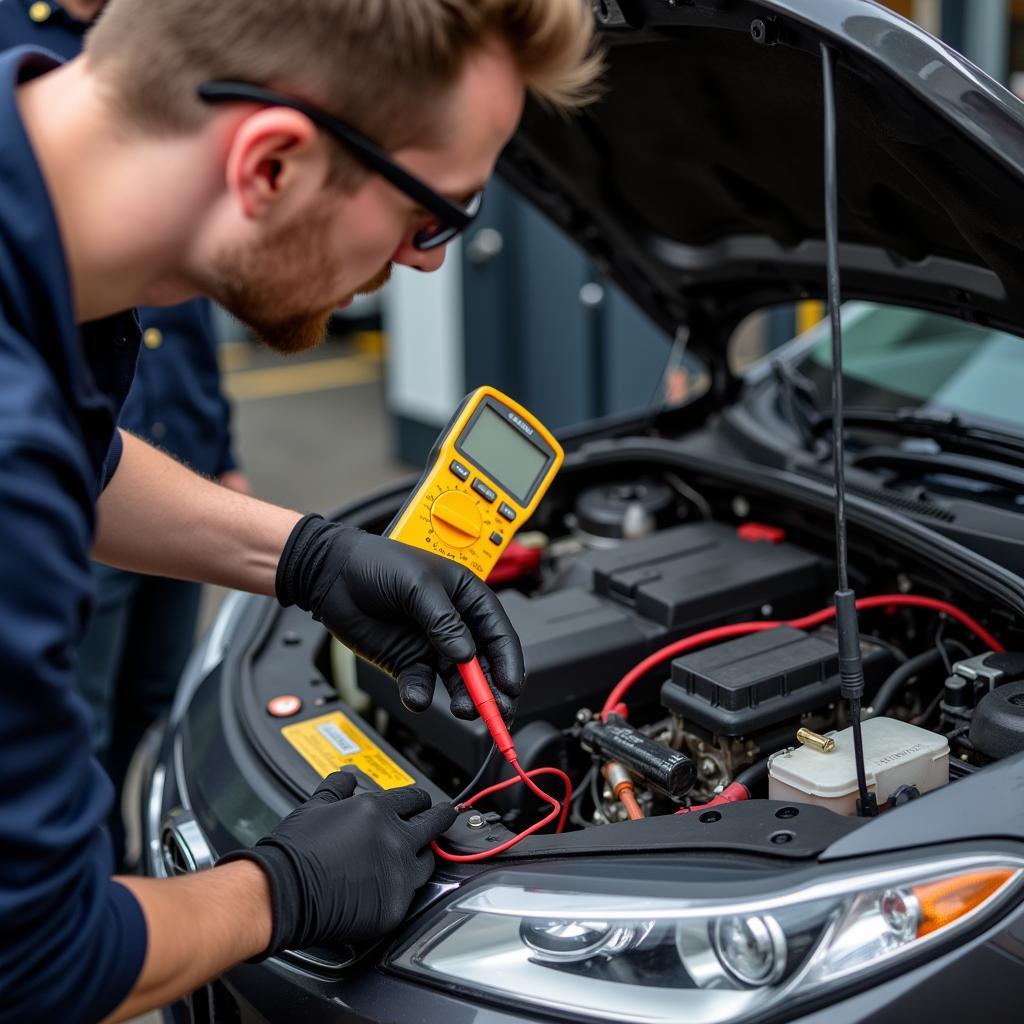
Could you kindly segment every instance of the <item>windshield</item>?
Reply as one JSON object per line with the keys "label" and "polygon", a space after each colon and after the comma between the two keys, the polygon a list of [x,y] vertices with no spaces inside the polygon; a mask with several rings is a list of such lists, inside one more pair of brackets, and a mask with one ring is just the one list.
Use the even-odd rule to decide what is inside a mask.
{"label": "windshield", "polygon": [[[1024,339],[931,312],[862,302],[850,302],[843,305],[843,364],[846,398],[848,405],[881,409],[916,407],[928,412],[954,412],[1024,430]],[[823,403],[828,402],[831,364],[831,343],[827,320],[822,322],[794,341],[797,369],[815,383]]]}

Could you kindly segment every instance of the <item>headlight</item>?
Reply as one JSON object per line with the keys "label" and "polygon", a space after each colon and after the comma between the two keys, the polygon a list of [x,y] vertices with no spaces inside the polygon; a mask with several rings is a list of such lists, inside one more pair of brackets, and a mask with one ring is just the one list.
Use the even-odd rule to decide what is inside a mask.
{"label": "headlight", "polygon": [[779,1004],[826,991],[903,960],[996,911],[1021,881],[1024,862],[1010,857],[977,855],[829,877],[798,888],[739,899],[631,896],[586,890],[586,882],[572,878],[573,892],[511,883],[512,876],[461,895],[435,916],[388,961],[391,968],[511,1002],[535,1005],[553,1013],[609,1020],[717,1024],[768,1010]]}

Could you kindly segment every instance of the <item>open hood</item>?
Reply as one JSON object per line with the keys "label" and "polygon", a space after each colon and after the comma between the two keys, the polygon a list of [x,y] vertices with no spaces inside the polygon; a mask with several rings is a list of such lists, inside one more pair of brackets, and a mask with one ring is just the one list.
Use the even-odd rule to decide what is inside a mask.
{"label": "open hood", "polygon": [[903,18],[866,0],[593,0],[607,59],[606,91],[599,103],[569,120],[531,103],[502,161],[502,175],[580,243],[594,261],[668,331],[685,322],[692,328],[691,344],[710,364],[723,364],[723,339],[742,316],[760,306],[825,295],[822,74],[820,44],[829,44],[836,52],[841,270],[843,297],[915,305],[1024,334],[1024,104],[957,54]]}

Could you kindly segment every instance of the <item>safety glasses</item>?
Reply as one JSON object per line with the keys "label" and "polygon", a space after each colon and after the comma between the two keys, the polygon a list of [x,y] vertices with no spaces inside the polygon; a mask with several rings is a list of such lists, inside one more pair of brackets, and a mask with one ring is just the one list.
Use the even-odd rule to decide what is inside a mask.
{"label": "safety glasses", "polygon": [[250,102],[293,109],[303,114],[319,128],[334,137],[368,168],[378,174],[432,215],[431,223],[417,231],[413,238],[415,249],[426,251],[445,245],[473,222],[482,206],[483,192],[478,192],[463,206],[452,203],[395,163],[384,150],[350,126],[313,106],[263,87],[237,81],[215,81],[201,84],[198,88],[198,96],[204,103]]}

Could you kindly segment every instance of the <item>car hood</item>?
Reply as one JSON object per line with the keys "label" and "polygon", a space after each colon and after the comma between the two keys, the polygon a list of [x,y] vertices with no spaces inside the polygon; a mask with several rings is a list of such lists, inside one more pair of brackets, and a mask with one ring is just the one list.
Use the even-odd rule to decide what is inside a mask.
{"label": "car hood", "polygon": [[502,175],[583,246],[590,258],[667,331],[688,324],[691,347],[724,373],[724,344],[739,318],[760,306],[825,295],[825,272],[821,42],[832,46],[837,56],[840,253],[843,295],[928,308],[1024,334],[1024,104],[964,59],[916,26],[868,0],[593,0],[607,65],[602,99],[570,119],[529,101],[520,129],[502,158]]}

